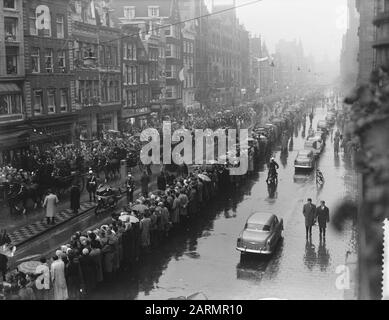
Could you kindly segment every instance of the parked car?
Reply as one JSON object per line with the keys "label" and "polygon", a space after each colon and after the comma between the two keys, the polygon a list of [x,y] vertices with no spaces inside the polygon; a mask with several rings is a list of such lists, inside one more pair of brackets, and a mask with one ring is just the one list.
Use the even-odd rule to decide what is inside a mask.
{"label": "parked car", "polygon": [[315,158],[314,154],[312,150],[300,150],[298,153],[294,162],[294,165],[295,169],[311,169],[311,171],[314,167],[315,162]]}
{"label": "parked car", "polygon": [[283,219],[278,219],[276,215],[269,213],[258,212],[252,214],[247,220],[243,230],[238,237],[236,249],[242,253],[271,254],[275,249],[277,244],[282,237],[283,229],[284,231],[283,223]]}
{"label": "parked car", "polygon": [[317,124],[317,130],[320,130],[326,132],[327,134],[329,130],[327,122],[324,120],[319,120]]}
{"label": "parked car", "polygon": [[321,153],[323,150],[324,146],[323,141],[320,136],[315,136],[317,135],[310,137],[305,141],[304,145],[304,149],[307,150],[312,150],[314,154],[315,157],[318,157]]}

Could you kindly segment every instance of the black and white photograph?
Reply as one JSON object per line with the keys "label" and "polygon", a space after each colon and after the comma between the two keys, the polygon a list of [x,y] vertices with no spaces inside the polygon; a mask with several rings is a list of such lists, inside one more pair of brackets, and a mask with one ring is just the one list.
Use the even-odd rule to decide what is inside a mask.
{"label": "black and white photograph", "polygon": [[140,312],[148,319],[155,317],[179,318],[194,315],[227,315],[233,318],[248,314],[244,301],[287,300],[389,300],[389,232],[389,192],[389,0],[0,0],[0,300],[114,300],[143,302]]}

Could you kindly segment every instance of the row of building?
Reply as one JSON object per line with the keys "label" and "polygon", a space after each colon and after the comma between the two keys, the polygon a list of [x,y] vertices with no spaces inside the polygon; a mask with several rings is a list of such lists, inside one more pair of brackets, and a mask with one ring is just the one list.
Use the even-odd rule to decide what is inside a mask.
{"label": "row of building", "polygon": [[356,84],[365,84],[369,82],[370,76],[372,71],[383,66],[386,70],[389,66],[389,0],[348,0],[348,27],[343,42],[341,65],[341,74],[344,85],[348,89]]}
{"label": "row of building", "polygon": [[0,86],[0,163],[6,163],[16,153],[24,152],[33,145],[51,144],[56,141],[71,142],[80,139],[93,139],[103,130],[119,130],[134,125],[142,125],[152,112],[168,112],[183,108],[197,108],[202,104],[238,104],[248,97],[250,82],[250,61],[249,34],[239,22],[234,9],[235,0],[228,6],[216,6],[210,10],[202,0],[0,0]]}

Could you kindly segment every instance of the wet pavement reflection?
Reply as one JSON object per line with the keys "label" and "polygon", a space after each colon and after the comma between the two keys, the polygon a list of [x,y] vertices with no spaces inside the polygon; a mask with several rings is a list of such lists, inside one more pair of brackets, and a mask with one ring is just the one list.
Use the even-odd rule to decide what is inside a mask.
{"label": "wet pavement reflection", "polygon": [[[266,182],[267,173],[264,164],[259,166],[259,171],[245,182],[238,190],[220,196],[213,201],[184,227],[178,230],[150,253],[143,256],[140,262],[129,271],[120,273],[112,282],[103,284],[96,293],[91,296],[92,299],[167,299],[180,296],[187,296],[201,290],[209,299],[256,299],[274,297],[282,299],[343,299],[343,292],[336,288],[336,267],[345,263],[346,251],[355,249],[355,230],[351,222],[340,235],[329,224],[326,241],[320,241],[318,227],[314,225],[312,238],[306,241],[302,206],[310,196],[315,204],[324,199],[330,210],[330,216],[337,203],[345,197],[355,198],[356,186],[356,177],[353,167],[353,159],[342,154],[334,157],[332,144],[329,136],[324,152],[321,156],[318,166],[323,173],[326,181],[322,189],[317,189],[313,172],[295,172],[293,165],[298,150],[302,149],[309,125],[309,119],[306,125],[295,130],[287,152],[283,154],[276,148],[274,154],[280,164],[278,185],[276,190],[268,190]],[[240,253],[235,249],[237,237],[249,215],[257,211],[271,212],[284,219],[284,238],[278,245],[276,250],[271,256],[263,257],[248,256],[241,259]],[[317,120],[325,118],[325,109],[318,109],[313,125],[315,129]]]}

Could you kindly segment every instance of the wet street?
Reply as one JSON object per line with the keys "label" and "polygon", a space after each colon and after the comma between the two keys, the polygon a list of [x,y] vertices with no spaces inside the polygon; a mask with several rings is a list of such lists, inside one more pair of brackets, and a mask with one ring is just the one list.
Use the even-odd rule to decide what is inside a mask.
{"label": "wet street", "polygon": [[[330,135],[327,139],[327,144],[318,165],[326,180],[324,187],[318,192],[313,172],[295,174],[293,163],[298,151],[303,149],[304,140],[301,128],[296,131],[287,156],[280,158],[280,151],[275,152],[276,161],[280,164],[278,189],[274,197],[269,197],[266,184],[267,168],[263,166],[238,190],[233,193],[221,195],[218,199],[206,205],[206,210],[193,219],[186,229],[182,228],[149,254],[143,256],[138,266],[127,272],[120,273],[112,282],[103,284],[91,298],[96,299],[166,299],[181,296],[187,296],[201,290],[209,299],[254,299],[269,298],[292,299],[344,299],[344,291],[337,289],[335,285],[337,277],[336,267],[345,263],[346,252],[355,250],[355,229],[350,222],[342,233],[337,233],[330,224],[327,230],[327,241],[320,243],[318,226],[313,227],[312,243],[306,241],[302,206],[310,196],[317,205],[320,200],[325,200],[330,210],[330,220],[334,208],[342,199],[349,197],[356,199],[357,178],[350,159],[341,152],[335,158]],[[237,237],[249,215],[255,211],[271,212],[284,220],[284,238],[273,255],[266,258],[250,257],[241,261],[239,252],[235,250]],[[317,109],[312,128],[316,128],[316,122],[325,117],[325,109]]]}

